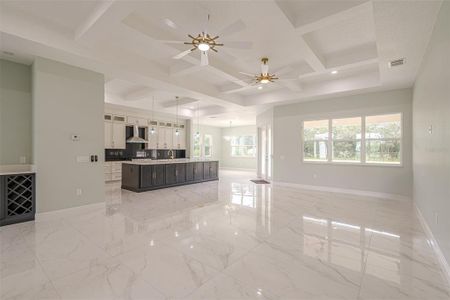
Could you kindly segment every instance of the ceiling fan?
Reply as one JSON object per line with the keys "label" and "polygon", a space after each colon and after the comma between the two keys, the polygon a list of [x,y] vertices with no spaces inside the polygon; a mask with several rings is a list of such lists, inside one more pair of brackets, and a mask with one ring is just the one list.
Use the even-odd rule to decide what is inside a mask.
{"label": "ceiling fan", "polygon": [[205,66],[209,64],[208,55],[209,50],[213,51],[217,53],[219,51],[215,48],[226,46],[224,47],[243,49],[248,49],[252,47],[252,43],[243,41],[244,42],[219,42],[218,40],[220,36],[232,35],[233,34],[241,31],[246,28],[245,24],[240,20],[233,23],[220,30],[217,35],[210,35],[207,30],[208,24],[210,19],[210,15],[208,13],[206,24],[203,31],[196,35],[192,34],[188,34],[190,41],[182,41],[162,40],[160,41],[166,43],[179,44],[183,44],[192,46],[192,48],[181,52],[173,57],[173,59],[180,59],[192,52],[198,50],[200,51],[200,65]]}
{"label": "ceiling fan", "polygon": [[248,85],[235,89],[224,92],[227,93],[233,93],[243,91],[258,86],[258,89],[262,89],[264,85],[271,83],[279,84],[288,88],[294,91],[299,91],[300,87],[297,85],[298,77],[294,77],[288,78],[283,76],[283,78],[279,78],[278,76],[286,73],[290,73],[294,71],[292,67],[288,66],[280,69],[276,72],[277,74],[269,72],[269,60],[266,56],[261,59],[261,72],[256,74],[252,74],[244,72],[239,72],[239,73],[251,78],[248,82],[247,80]]}
{"label": "ceiling fan", "polygon": [[266,84],[270,82],[274,82],[280,79],[274,74],[270,74],[269,71],[269,67],[268,63],[269,59],[267,57],[263,57],[262,59],[261,57],[261,73],[257,74],[256,75],[243,72],[238,72],[246,76],[252,77],[253,84]]}

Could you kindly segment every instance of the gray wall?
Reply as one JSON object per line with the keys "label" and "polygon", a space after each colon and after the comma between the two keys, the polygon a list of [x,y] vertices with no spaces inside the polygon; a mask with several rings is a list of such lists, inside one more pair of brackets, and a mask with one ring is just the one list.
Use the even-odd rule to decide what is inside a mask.
{"label": "gray wall", "polygon": [[[237,169],[256,170],[257,166],[257,157],[251,158],[239,158],[231,156],[231,141],[223,139],[222,144],[222,156],[221,167],[228,168]],[[238,126],[240,127],[222,128],[222,137],[231,136],[254,135],[256,139],[256,126]]]}
{"label": "gray wall", "polygon": [[[412,197],[412,91],[408,89],[365,94],[279,106],[274,108],[273,127],[273,158],[274,181],[345,189],[349,189],[406,196]],[[403,113],[403,166],[386,166],[347,165],[302,163],[301,124],[304,119],[318,118],[341,117],[364,114],[379,114],[397,112]]]}
{"label": "gray wall", "polygon": [[[432,231],[446,259],[450,264],[450,57],[450,2],[444,1],[437,19],[430,43],[414,87],[413,102],[414,118],[414,198],[417,205]],[[429,134],[429,126],[432,126],[432,132]]]}
{"label": "gray wall", "polygon": [[[33,157],[37,170],[37,211],[42,212],[72,207],[104,201],[104,174],[103,170],[104,142],[103,116],[104,112],[104,75],[42,58],[37,58],[32,66],[33,122]],[[99,163],[77,163],[77,156],[87,156],[93,154],[99,155],[100,159]],[[71,141],[71,134],[79,134],[80,141]],[[81,195],[76,194],[77,189],[83,190]]]}
{"label": "gray wall", "polygon": [[5,60],[0,59],[0,165],[5,164],[9,164],[30,163],[32,150],[31,125],[32,108],[31,101],[31,69],[29,66]]}

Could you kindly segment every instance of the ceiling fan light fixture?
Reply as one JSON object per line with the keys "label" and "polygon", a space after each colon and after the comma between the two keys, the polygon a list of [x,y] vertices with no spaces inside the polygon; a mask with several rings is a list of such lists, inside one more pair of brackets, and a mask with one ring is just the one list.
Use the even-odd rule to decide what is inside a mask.
{"label": "ceiling fan light fixture", "polygon": [[207,43],[201,43],[198,45],[198,49],[202,51],[208,51],[210,49],[210,45]]}
{"label": "ceiling fan light fixture", "polygon": [[269,80],[265,78],[263,79],[261,79],[260,83],[265,84],[269,82]]}

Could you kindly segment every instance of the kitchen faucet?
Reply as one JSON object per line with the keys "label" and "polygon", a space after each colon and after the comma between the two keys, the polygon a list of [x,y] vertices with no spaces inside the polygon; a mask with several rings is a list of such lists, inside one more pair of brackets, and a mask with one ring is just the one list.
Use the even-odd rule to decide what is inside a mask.
{"label": "kitchen faucet", "polygon": [[168,152],[169,157],[170,159],[174,159],[174,152],[171,148]]}

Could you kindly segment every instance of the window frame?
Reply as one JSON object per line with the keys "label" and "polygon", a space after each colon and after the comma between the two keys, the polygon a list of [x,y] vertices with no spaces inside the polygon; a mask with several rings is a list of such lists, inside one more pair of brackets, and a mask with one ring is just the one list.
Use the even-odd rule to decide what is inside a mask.
{"label": "window frame", "polygon": [[192,157],[195,158],[201,158],[202,156],[202,143],[203,145],[202,140],[202,136],[200,133],[198,137],[199,141],[199,154],[197,157],[195,154],[195,141],[196,137],[194,132],[194,134],[192,151]]}
{"label": "window frame", "polygon": [[[232,136],[230,140],[230,157],[237,158],[253,159],[257,157],[256,150],[257,145],[256,136],[251,134],[246,134],[248,135],[244,135]],[[238,155],[240,156],[234,155],[233,154],[233,148],[235,147],[240,148],[249,147],[252,146],[254,150],[254,155],[250,156],[244,156]],[[232,144],[233,138],[237,138],[239,141],[241,137],[252,137],[253,139],[253,144],[251,145],[234,145]]]}
{"label": "window frame", "polygon": [[[213,138],[211,134],[204,134],[203,139],[203,153],[205,158],[211,158],[213,155]],[[205,144],[206,137],[208,137],[210,142],[209,146],[210,152],[210,154],[208,155],[206,155],[206,142]]]}
{"label": "window frame", "polygon": [[[403,158],[404,156],[403,152],[404,138],[404,121],[403,112],[396,111],[392,112],[369,113],[363,114],[353,114],[337,115],[332,117],[328,116],[319,116],[303,119],[301,122],[300,134],[301,152],[301,163],[309,164],[330,165],[359,166],[382,167],[392,167],[396,168],[404,166]],[[377,116],[382,116],[384,115],[400,115],[401,136],[399,137],[400,142],[399,163],[373,162],[366,162],[366,117]],[[354,117],[361,117],[361,158],[360,162],[350,161],[349,162],[341,161],[342,162],[332,160],[332,142],[333,144],[332,135],[332,120],[335,119],[356,118]],[[327,159],[322,161],[309,160],[305,160],[304,147],[305,142],[304,129],[304,123],[310,121],[318,121],[321,120],[328,120],[329,128],[327,144],[328,149]]]}

